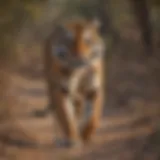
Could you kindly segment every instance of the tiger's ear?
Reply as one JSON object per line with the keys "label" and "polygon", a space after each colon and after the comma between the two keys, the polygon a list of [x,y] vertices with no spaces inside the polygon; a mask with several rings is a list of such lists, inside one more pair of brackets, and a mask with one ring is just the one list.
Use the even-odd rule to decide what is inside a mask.
{"label": "tiger's ear", "polygon": [[99,19],[96,17],[95,18],[91,20],[92,25],[96,27],[95,28],[99,29],[101,27],[101,23]]}
{"label": "tiger's ear", "polygon": [[62,24],[57,24],[55,27],[55,34],[58,33],[61,35],[66,35],[64,34],[68,33],[68,31],[64,25]]}

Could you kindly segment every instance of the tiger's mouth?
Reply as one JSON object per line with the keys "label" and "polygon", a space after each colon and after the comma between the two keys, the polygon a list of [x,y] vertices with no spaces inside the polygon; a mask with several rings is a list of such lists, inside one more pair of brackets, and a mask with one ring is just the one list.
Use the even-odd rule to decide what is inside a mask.
{"label": "tiger's mouth", "polygon": [[77,70],[85,68],[86,70],[88,68],[89,64],[90,63],[85,60],[75,60],[73,61],[68,61],[67,63],[63,63],[61,66],[61,73],[63,73],[63,75],[68,76],[72,75],[72,73],[73,73]]}
{"label": "tiger's mouth", "polygon": [[69,62],[69,65],[74,68],[79,68],[87,66],[89,62],[85,59],[80,59],[78,60],[74,60]]}
{"label": "tiger's mouth", "polygon": [[68,62],[71,67],[76,68],[86,67],[92,64],[94,61],[100,59],[98,58],[102,58],[102,54],[100,54],[96,52],[93,54],[88,58],[84,58],[74,59],[69,62]]}
{"label": "tiger's mouth", "polygon": [[93,62],[101,57],[101,56],[97,54],[95,55],[91,56],[93,57],[85,58],[75,58],[67,59],[64,61],[62,61],[63,65],[64,66],[69,68],[73,70],[74,70],[87,67],[91,65],[93,64],[91,63],[95,63]]}

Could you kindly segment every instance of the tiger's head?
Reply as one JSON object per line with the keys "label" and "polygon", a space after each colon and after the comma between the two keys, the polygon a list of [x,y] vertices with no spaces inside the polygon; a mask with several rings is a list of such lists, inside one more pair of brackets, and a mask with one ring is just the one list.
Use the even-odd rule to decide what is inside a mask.
{"label": "tiger's head", "polygon": [[99,23],[96,19],[92,21],[77,21],[66,23],[62,25],[57,27],[54,32],[52,41],[51,46],[52,44],[52,56],[59,62],[63,65],[65,65],[74,68],[81,67],[89,64],[94,60],[99,58],[103,55],[104,51],[104,46],[103,41],[99,33]]}

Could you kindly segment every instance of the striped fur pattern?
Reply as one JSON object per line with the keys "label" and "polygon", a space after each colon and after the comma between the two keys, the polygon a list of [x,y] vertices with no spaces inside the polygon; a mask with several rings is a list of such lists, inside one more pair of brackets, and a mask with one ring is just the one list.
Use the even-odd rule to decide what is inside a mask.
{"label": "striped fur pattern", "polygon": [[56,27],[47,42],[46,49],[47,49],[45,54],[49,57],[47,61],[51,64],[46,71],[50,85],[50,94],[52,94],[51,98],[54,105],[52,106],[56,112],[57,118],[66,138],[67,146],[76,146],[77,144],[81,144],[90,140],[92,135],[96,130],[99,124],[101,112],[103,104],[103,62],[104,46],[103,41],[101,37],[98,32],[99,26],[96,21],[77,21],[69,22]]}

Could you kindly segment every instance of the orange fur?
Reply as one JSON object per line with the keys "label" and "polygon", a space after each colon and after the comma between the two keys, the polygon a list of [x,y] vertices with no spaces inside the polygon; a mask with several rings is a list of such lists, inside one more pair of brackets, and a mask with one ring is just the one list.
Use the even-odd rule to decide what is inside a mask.
{"label": "orange fur", "polygon": [[[48,83],[49,96],[51,105],[51,108],[55,110],[58,119],[68,141],[71,142],[79,142],[82,140],[89,140],[96,129],[100,120],[100,117],[103,104],[103,89],[102,91],[103,84],[102,79],[103,71],[102,73],[103,66],[102,57],[100,56],[92,60],[91,56],[98,53],[95,52],[105,52],[102,50],[97,50],[97,48],[104,47],[103,42],[98,32],[98,28],[94,23],[85,21],[76,21],[62,25],[62,28],[55,29],[53,33],[47,41],[46,43],[45,58],[45,71]],[[86,106],[86,102],[91,102],[91,114],[86,121],[81,124],[81,130],[79,126],[80,121],[84,118],[84,114]],[[76,64],[83,62],[88,65],[81,65],[77,67]],[[92,98],[88,98],[91,92],[95,93]]]}

